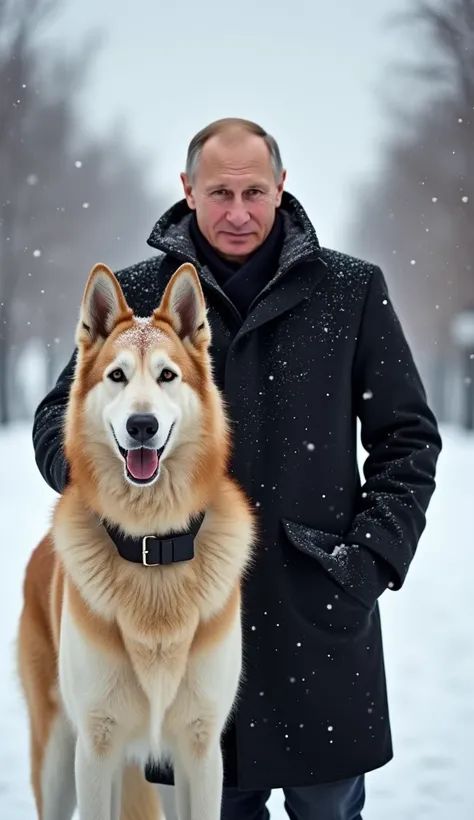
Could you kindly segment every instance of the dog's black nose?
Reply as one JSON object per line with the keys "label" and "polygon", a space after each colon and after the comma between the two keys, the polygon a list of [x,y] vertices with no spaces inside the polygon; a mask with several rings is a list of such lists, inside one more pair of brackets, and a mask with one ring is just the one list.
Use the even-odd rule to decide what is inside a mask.
{"label": "dog's black nose", "polygon": [[157,418],[152,414],[143,414],[138,413],[130,415],[127,420],[126,427],[128,434],[135,440],[143,444],[151,439],[156,434],[159,426]]}

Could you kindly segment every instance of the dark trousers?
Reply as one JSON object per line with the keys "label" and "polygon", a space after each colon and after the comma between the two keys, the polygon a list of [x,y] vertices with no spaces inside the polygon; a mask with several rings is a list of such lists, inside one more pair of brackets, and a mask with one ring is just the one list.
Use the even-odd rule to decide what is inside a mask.
{"label": "dark trousers", "polygon": [[[365,801],[365,791],[364,776],[333,783],[307,787],[284,789],[286,811],[290,820],[362,820],[361,812]],[[270,816],[266,804],[271,794],[270,790],[253,792],[234,789],[225,789],[223,798],[221,820],[269,820]]]}

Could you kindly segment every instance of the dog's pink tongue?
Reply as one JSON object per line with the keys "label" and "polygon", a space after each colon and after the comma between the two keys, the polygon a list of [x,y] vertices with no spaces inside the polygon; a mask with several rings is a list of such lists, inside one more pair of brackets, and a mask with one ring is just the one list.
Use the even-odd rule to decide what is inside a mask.
{"label": "dog's pink tongue", "polygon": [[127,459],[127,466],[128,470],[133,477],[139,480],[145,480],[151,478],[157,469],[158,465],[158,454],[156,450],[144,448],[128,450]]}

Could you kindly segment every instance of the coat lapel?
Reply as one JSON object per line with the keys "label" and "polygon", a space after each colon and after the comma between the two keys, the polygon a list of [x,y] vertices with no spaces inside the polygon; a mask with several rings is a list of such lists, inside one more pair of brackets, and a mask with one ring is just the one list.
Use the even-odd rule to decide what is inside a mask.
{"label": "coat lapel", "polygon": [[279,273],[259,295],[240,328],[234,340],[235,345],[242,337],[280,316],[311,296],[314,289],[325,275],[327,269],[323,260],[318,256],[311,256],[297,262],[289,275],[289,269],[285,272]]}

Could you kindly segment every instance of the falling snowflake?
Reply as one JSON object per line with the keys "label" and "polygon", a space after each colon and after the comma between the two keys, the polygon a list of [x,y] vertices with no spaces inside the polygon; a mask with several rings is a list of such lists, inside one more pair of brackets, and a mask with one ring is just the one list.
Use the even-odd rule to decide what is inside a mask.
{"label": "falling snowflake", "polygon": [[41,250],[37,249],[33,251],[33,256],[37,258],[41,256]]}
{"label": "falling snowflake", "polygon": [[462,202],[465,203],[469,202],[468,201],[468,196],[463,196],[462,198]]}
{"label": "falling snowflake", "polygon": [[38,181],[38,176],[35,174],[29,174],[26,180],[28,185],[32,186],[36,185]]}
{"label": "falling snowflake", "polygon": [[89,203],[85,202],[86,203],[83,203],[82,207],[85,209],[89,208]]}
{"label": "falling snowflake", "polygon": [[373,398],[373,392],[370,390],[368,390],[364,392],[363,396],[363,400],[369,400]]}
{"label": "falling snowflake", "polygon": [[76,161],[75,162],[75,167],[77,168],[81,168],[82,166],[82,162],[78,160]]}

